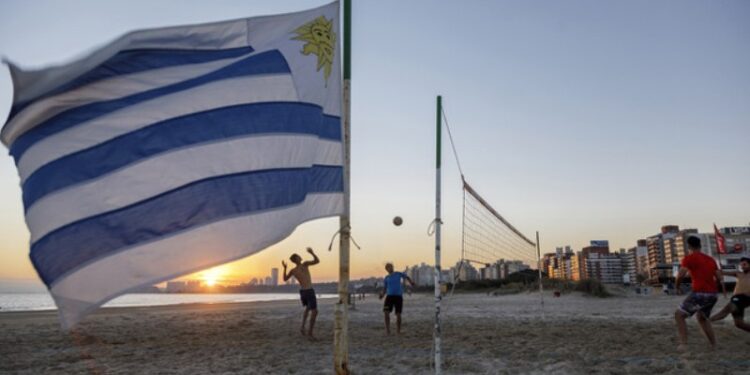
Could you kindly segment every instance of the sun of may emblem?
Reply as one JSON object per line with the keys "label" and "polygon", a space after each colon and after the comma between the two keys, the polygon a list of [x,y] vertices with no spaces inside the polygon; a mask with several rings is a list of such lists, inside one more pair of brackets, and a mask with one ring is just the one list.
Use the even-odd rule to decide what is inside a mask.
{"label": "sun of may emblem", "polygon": [[297,35],[292,39],[306,42],[301,52],[304,55],[308,55],[313,54],[317,56],[317,71],[324,70],[324,75],[326,83],[331,73],[334,55],[334,47],[336,40],[336,35],[333,30],[333,24],[332,20],[327,20],[324,16],[320,16],[312,21],[298,28],[294,31]]}

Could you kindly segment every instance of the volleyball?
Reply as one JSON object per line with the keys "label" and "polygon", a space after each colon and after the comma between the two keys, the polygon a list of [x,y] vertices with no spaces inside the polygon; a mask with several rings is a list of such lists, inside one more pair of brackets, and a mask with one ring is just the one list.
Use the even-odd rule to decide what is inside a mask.
{"label": "volleyball", "polygon": [[393,224],[396,226],[400,226],[403,222],[402,218],[399,216],[397,216],[393,218]]}

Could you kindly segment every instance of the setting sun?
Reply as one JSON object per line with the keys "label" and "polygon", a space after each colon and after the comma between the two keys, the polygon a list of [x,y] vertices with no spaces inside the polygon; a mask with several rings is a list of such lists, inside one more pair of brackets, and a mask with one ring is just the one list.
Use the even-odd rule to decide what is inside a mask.
{"label": "setting sun", "polygon": [[202,273],[202,278],[206,285],[210,287],[215,286],[219,280],[223,272],[220,268],[214,268],[207,270]]}

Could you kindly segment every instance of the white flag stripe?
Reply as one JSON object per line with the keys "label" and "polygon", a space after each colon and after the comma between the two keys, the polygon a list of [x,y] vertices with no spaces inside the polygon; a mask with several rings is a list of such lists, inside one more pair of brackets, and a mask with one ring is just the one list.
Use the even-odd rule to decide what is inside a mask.
{"label": "white flag stripe", "polygon": [[135,31],[125,35],[84,57],[74,62],[63,65],[41,70],[23,71],[11,65],[16,96],[13,104],[25,102],[42,95],[93,69],[123,50],[146,49],[205,49],[209,50],[234,48],[247,46],[247,19],[241,19],[197,25],[172,27]]}
{"label": "white flag stripe", "polygon": [[3,135],[8,145],[14,142],[17,137],[56,115],[72,108],[92,103],[122,98],[133,94],[166,86],[217,70],[254,54],[254,53],[234,58],[219,60],[205,63],[186,65],[156,69],[100,80],[78,88],[34,102],[17,114],[5,127]]}
{"label": "white flag stripe", "polygon": [[31,206],[25,216],[30,230],[32,244],[55,229],[82,219],[124,207],[174,189],[191,182],[217,176],[259,170],[310,167],[314,165],[342,165],[342,146],[340,142],[320,139],[311,135],[256,135],[229,140],[225,140],[176,150],[144,160],[101,177],[46,196]]}
{"label": "white flag stripe", "polygon": [[45,164],[64,156],[96,145],[116,137],[168,119],[233,105],[281,101],[298,101],[294,83],[290,75],[270,75],[236,78],[216,81],[190,89],[163,96],[128,107],[55,134],[41,140],[29,148],[19,161],[18,168],[22,183],[35,171]]}
{"label": "white flag stripe", "polygon": [[58,301],[63,300],[67,303],[58,303],[64,327],[70,327],[88,312],[127,290],[143,286],[248,256],[285,238],[302,222],[338,214],[343,210],[343,193],[309,194],[303,203],[290,207],[224,220],[200,227],[154,242],[140,245],[90,263],[58,280],[52,285],[51,292]]}

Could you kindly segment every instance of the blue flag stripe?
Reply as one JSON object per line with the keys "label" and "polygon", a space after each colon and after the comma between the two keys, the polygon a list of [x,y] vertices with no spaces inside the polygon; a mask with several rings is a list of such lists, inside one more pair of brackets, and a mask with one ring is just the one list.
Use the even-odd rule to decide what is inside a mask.
{"label": "blue flag stripe", "polygon": [[254,52],[252,46],[234,48],[213,50],[156,49],[142,49],[124,50],[118,53],[97,67],[43,95],[12,106],[8,120],[9,121],[17,114],[35,101],[56,95],[68,91],[105,79],[157,69],[183,65],[196,64],[237,57]]}
{"label": "blue flag stripe", "polygon": [[309,168],[269,170],[223,176],[193,183],[131,206],[80,221],[54,231],[38,241],[31,247],[31,259],[46,285],[51,286],[57,279],[87,263],[127,248],[152,241],[196,227],[229,218],[283,207],[301,203],[309,193],[343,192],[342,166],[314,166]]}
{"label": "blue flag stripe", "polygon": [[258,103],[222,108],[172,119],[129,133],[85,150],[57,159],[34,172],[23,184],[23,202],[26,210],[41,198],[58,190],[101,176],[130,164],[161,153],[180,148],[221,139],[256,134],[295,134],[316,135],[320,138],[341,141],[340,118],[323,114],[322,108],[316,105],[297,102],[277,103]]}
{"label": "blue flag stripe", "polygon": [[165,95],[185,90],[215,81],[237,77],[257,75],[291,73],[286,60],[280,52],[273,50],[248,57],[216,71],[181,82],[132,95],[124,98],[93,103],[73,108],[57,115],[20,136],[10,147],[10,153],[15,158],[16,164],[27,150],[35,143],[49,136],[109,113],[130,106]]}
{"label": "blue flag stripe", "polygon": [[196,181],[226,175],[273,169],[306,168],[312,165],[343,165],[342,142],[321,139],[314,136],[293,134],[289,135],[254,135],[212,142],[177,150],[154,157],[110,173],[105,176],[79,184],[44,197],[32,205],[26,213],[26,221],[30,231],[32,244],[56,229],[89,217],[120,209]]}

